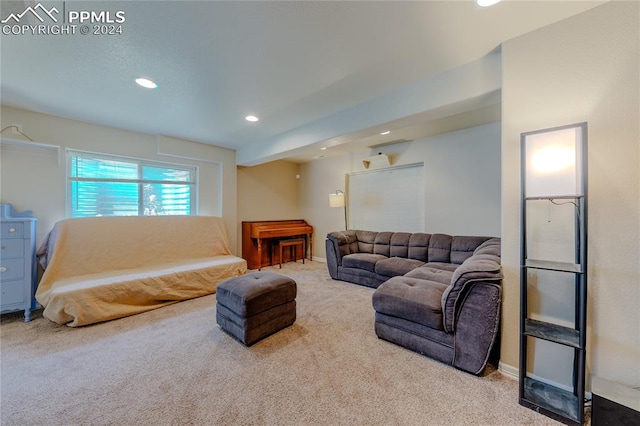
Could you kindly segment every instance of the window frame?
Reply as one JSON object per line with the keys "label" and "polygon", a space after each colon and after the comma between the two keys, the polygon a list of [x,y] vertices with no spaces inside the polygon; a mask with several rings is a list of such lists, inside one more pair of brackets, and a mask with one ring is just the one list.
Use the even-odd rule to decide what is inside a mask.
{"label": "window frame", "polygon": [[[66,217],[71,218],[78,218],[86,216],[73,216],[73,189],[72,187],[74,182],[107,182],[136,184],[138,187],[138,212],[137,216],[144,216],[144,199],[142,196],[144,184],[158,184],[181,185],[189,186],[191,189],[191,194],[189,208],[191,216],[198,215],[199,173],[199,166],[193,165],[165,162],[136,157],[110,154],[73,149],[66,149],[66,165],[65,169],[66,179]],[[109,160],[136,164],[138,177],[137,179],[133,179],[83,178],[72,177],[72,156]],[[157,180],[147,179],[142,179],[144,166],[160,168],[167,168],[188,171],[192,179],[188,181]],[[104,217],[114,217],[115,215]]]}

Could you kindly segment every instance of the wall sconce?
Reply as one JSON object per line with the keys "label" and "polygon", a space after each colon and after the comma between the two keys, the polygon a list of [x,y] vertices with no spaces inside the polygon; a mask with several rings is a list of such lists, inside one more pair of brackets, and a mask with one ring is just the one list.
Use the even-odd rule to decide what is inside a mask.
{"label": "wall sconce", "polygon": [[524,196],[528,198],[545,197],[561,197],[585,195],[585,187],[582,173],[585,168],[586,149],[584,145],[586,137],[586,123],[579,124],[531,132],[522,134],[522,147],[523,153],[522,160]]}
{"label": "wall sconce", "polygon": [[345,220],[345,230],[348,230],[347,223],[347,215],[346,210],[345,195],[344,191],[337,190],[329,195],[329,204],[331,208],[344,208]]}

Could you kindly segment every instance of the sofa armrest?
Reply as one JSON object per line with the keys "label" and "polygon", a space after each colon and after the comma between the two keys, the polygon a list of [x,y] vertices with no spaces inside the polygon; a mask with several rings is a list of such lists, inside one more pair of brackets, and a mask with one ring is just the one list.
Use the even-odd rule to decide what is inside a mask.
{"label": "sofa armrest", "polygon": [[460,307],[467,293],[473,284],[481,282],[501,285],[503,276],[499,257],[491,255],[485,255],[481,254],[472,256],[466,260],[454,271],[450,284],[444,292],[442,298],[443,325],[446,332],[451,333],[455,331],[458,318],[460,314]]}
{"label": "sofa armrest", "polygon": [[332,278],[337,279],[337,271],[339,266],[342,266],[342,258],[346,255],[358,252],[358,247],[356,231],[337,231],[327,234],[326,245],[326,256],[329,272]]}
{"label": "sofa armrest", "polygon": [[501,311],[501,286],[496,284],[484,282],[478,282],[471,284],[460,307],[455,336],[455,345],[453,365],[456,367],[477,375],[482,373],[488,361],[499,334]]}
{"label": "sofa armrest", "polygon": [[326,257],[328,269],[330,276],[334,279],[338,279],[338,268],[341,264],[341,257],[339,254],[339,249],[337,244],[334,240],[327,238],[325,242],[326,250]]}

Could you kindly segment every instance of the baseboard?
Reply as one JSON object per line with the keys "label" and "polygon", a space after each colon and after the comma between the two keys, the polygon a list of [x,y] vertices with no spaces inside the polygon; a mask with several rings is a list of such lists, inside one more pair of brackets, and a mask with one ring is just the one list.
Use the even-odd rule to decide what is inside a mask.
{"label": "baseboard", "polygon": [[326,258],[322,257],[313,256],[312,259],[312,261],[317,261],[325,263],[327,263],[327,262]]}
{"label": "baseboard", "polygon": [[519,368],[508,364],[506,364],[501,361],[499,361],[498,367],[498,371],[506,377],[517,381],[519,380]]}

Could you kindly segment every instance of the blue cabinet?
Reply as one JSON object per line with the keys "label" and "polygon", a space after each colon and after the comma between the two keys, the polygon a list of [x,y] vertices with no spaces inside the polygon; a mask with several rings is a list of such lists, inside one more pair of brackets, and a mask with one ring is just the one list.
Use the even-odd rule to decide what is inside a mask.
{"label": "blue cabinet", "polygon": [[10,204],[0,204],[0,312],[24,310],[25,323],[31,320],[31,311],[35,306],[34,296],[36,281],[36,262],[35,258],[36,242],[36,225],[37,219],[33,217],[31,211],[16,213]]}

